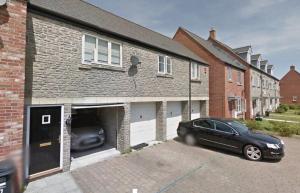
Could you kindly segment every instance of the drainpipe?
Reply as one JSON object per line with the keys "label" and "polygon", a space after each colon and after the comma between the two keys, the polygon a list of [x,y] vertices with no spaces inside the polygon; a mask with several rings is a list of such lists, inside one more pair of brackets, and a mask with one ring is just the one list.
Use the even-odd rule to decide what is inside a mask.
{"label": "drainpipe", "polygon": [[190,59],[189,66],[189,103],[188,101],[189,109],[189,120],[191,120],[191,105],[192,107],[191,102],[191,66],[192,62]]}

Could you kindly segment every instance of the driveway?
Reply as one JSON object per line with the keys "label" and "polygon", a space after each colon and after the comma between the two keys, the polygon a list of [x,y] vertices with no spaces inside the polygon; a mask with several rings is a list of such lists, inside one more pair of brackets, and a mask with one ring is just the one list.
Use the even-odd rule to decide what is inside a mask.
{"label": "driveway", "polygon": [[237,193],[250,193],[257,192],[264,193],[300,192],[300,156],[299,151],[300,143],[300,139],[292,138],[284,138],[286,145],[286,156],[281,162],[257,162],[247,161],[238,155],[212,149],[200,147],[190,147],[176,141],[171,141],[161,144],[136,152],[92,165],[72,172],[73,177],[83,192],[88,193],[96,192],[113,193],[117,193],[132,192],[132,189],[138,189],[138,193],[160,193],[164,192],[193,193],[216,193],[220,192]]}
{"label": "driveway", "polygon": [[[264,193],[280,193],[284,192],[293,193],[300,192],[300,156],[299,152],[300,142],[300,138],[284,138],[286,145],[286,155],[281,162],[270,161],[256,162],[248,161],[239,155],[204,147],[190,147],[176,141],[171,141],[144,149],[140,151],[135,152],[91,165],[65,174],[69,181],[64,181],[62,175],[52,176],[50,181],[48,178],[33,183],[40,183],[48,180],[46,184],[51,182],[61,183],[63,187],[57,187],[58,192],[73,192],[76,186],[78,192],[91,193],[132,193],[133,189],[137,189],[139,193],[210,193],[228,192],[229,193],[251,193],[255,192]],[[30,192],[41,192],[41,190],[32,188],[37,185],[33,184]],[[55,192],[51,185],[49,192]],[[66,182],[73,186],[69,187]]]}

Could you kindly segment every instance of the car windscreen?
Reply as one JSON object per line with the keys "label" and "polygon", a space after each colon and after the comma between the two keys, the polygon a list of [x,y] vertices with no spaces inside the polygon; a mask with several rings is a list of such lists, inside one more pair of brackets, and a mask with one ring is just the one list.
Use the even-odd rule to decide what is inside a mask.
{"label": "car windscreen", "polygon": [[236,130],[241,133],[246,132],[250,129],[249,128],[243,124],[237,121],[231,121],[227,123],[230,125]]}

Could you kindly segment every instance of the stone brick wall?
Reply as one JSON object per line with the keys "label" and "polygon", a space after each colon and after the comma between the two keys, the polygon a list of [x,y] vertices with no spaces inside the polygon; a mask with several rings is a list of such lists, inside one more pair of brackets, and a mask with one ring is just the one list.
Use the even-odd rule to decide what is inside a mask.
{"label": "stone brick wall", "polygon": [[[28,39],[29,39],[27,47],[28,52],[26,74],[28,78],[26,86],[26,96],[30,103],[30,98],[71,98],[94,97],[187,97],[189,87],[188,83],[189,75],[189,61],[171,54],[173,74],[171,77],[158,76],[158,58],[159,52],[130,43],[122,41],[123,59],[123,68],[109,68],[98,65],[85,65],[81,64],[82,50],[82,38],[84,34],[90,34],[104,38],[113,39],[104,34],[98,33],[74,26],[65,22],[58,21],[35,14],[29,12],[27,21]],[[208,97],[208,75],[203,68],[202,83],[193,83],[192,87],[194,96],[201,97]],[[136,69],[132,69],[130,59],[133,54],[139,56],[141,63]]]}
{"label": "stone brick wall", "polygon": [[[26,17],[27,9],[25,0],[11,0],[4,6],[0,7],[0,160],[7,158],[10,155],[17,155],[13,157],[20,159],[22,153],[23,143],[23,119],[24,97],[25,53],[26,31]],[[21,163],[19,167],[19,176],[21,176]]]}

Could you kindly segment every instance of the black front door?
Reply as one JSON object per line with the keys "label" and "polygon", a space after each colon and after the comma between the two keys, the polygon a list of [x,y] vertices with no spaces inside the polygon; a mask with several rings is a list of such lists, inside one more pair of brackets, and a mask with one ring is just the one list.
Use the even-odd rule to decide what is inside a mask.
{"label": "black front door", "polygon": [[61,107],[32,107],[30,110],[30,133],[29,140],[30,150],[30,154],[29,175],[33,174],[60,167],[60,144],[61,122]]}

